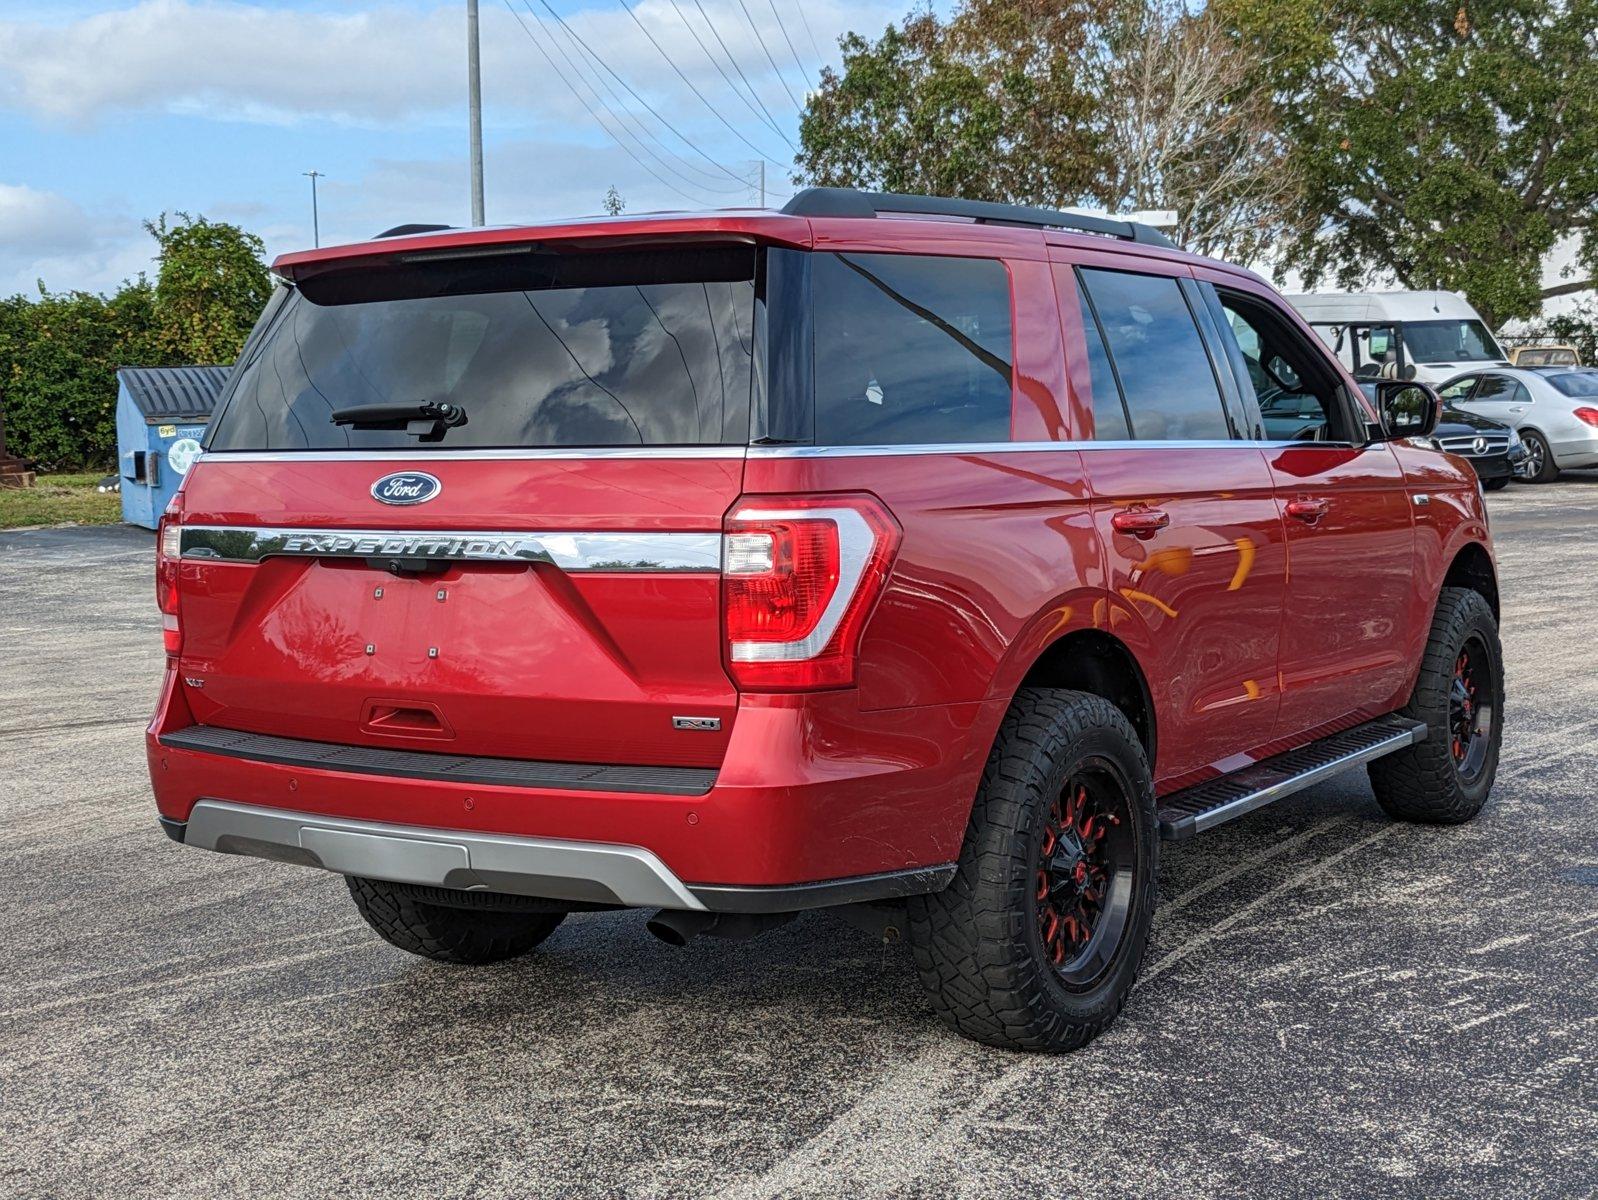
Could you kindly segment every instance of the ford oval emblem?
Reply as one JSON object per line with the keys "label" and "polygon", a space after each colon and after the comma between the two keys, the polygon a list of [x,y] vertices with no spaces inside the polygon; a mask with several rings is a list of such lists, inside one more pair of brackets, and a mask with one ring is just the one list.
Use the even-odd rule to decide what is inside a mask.
{"label": "ford oval emblem", "polygon": [[389,505],[411,505],[423,503],[436,497],[442,490],[442,483],[432,475],[420,472],[400,472],[387,475],[379,479],[372,485],[371,494],[376,499]]}

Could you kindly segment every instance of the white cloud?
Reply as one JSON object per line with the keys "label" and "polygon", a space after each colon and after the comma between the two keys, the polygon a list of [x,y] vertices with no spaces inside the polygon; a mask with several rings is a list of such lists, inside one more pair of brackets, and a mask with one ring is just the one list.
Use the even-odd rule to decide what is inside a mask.
{"label": "white cloud", "polygon": [[[61,21],[0,20],[0,104],[59,122],[84,123],[112,114],[159,111],[261,123],[284,123],[316,118],[393,126],[429,113],[458,111],[464,92],[464,18],[455,3],[424,10],[378,6],[354,12],[299,11],[218,0],[145,0],[122,8]],[[485,92],[497,109],[533,108],[545,117],[590,120],[574,89],[594,108],[638,108],[614,76],[585,57],[573,36],[598,52],[612,69],[671,118],[736,139],[717,118],[716,111],[762,146],[783,144],[736,95],[721,73],[743,85],[715,38],[716,33],[778,121],[791,129],[795,97],[803,101],[805,69],[814,80],[817,64],[810,31],[824,56],[834,57],[837,33],[848,25],[875,31],[901,6],[878,1],[847,9],[841,3],[740,6],[735,0],[705,0],[713,31],[689,0],[641,0],[634,19],[618,7],[587,8],[565,18],[571,34],[559,28],[538,0],[513,0],[520,25],[503,4],[482,6]],[[712,102],[706,107],[662,56],[662,50]],[[527,26],[560,66],[554,70],[522,27]]]}
{"label": "white cloud", "polygon": [[152,269],[153,244],[137,219],[118,215],[92,215],[68,197],[22,185],[0,183],[0,297],[17,293],[35,294],[40,279],[52,288],[100,291],[113,290],[122,280]]}

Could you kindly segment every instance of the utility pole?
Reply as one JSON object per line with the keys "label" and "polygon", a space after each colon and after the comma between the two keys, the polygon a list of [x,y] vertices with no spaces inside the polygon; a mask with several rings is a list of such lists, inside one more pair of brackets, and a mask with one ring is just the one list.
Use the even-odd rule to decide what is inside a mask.
{"label": "utility pole", "polygon": [[471,222],[473,226],[485,225],[483,174],[483,156],[481,122],[481,95],[478,0],[467,0],[470,150],[471,196]]}
{"label": "utility pole", "polygon": [[766,208],[766,165],[764,159],[758,160],[759,188],[759,208]]}
{"label": "utility pole", "polygon": [[311,188],[313,219],[313,245],[319,248],[319,219],[317,195],[317,178],[324,177],[322,172],[314,170],[302,173],[311,180]]}

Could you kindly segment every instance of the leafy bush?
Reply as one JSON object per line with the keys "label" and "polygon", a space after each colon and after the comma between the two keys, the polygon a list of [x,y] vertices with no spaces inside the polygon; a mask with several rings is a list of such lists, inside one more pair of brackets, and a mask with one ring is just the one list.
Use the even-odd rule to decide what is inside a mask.
{"label": "leafy bush", "polygon": [[42,284],[37,298],[19,295],[0,300],[0,399],[7,449],[46,470],[79,467],[109,469],[115,458],[116,367],[127,365],[153,366],[232,362],[270,292],[270,278],[261,260],[264,248],[259,238],[233,225],[179,213],[171,225],[164,216],[145,225],[158,244],[159,276],[153,285],[141,275],[108,297],[84,292],[51,293]]}

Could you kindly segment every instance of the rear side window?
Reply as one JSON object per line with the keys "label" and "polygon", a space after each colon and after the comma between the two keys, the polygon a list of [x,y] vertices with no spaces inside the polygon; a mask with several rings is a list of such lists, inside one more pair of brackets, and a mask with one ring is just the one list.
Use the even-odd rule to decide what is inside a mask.
{"label": "rear side window", "polygon": [[886,254],[815,254],[811,285],[814,332],[815,442],[822,445],[892,445],[1007,441],[1011,433],[1012,353],[1010,284],[1005,266],[996,260]]}
{"label": "rear side window", "polygon": [[1224,411],[1220,391],[1197,325],[1176,278],[1082,268],[1080,275],[1117,372],[1135,438],[1149,440],[1228,440],[1231,435]]}
{"label": "rear side window", "polygon": [[[755,249],[739,246],[595,254],[551,254],[534,248],[484,257],[402,259],[307,279],[294,290],[242,362],[211,435],[210,450],[430,449],[743,444],[747,441],[752,377]],[[333,411],[367,406],[449,404],[466,411],[466,423],[440,430],[437,440],[423,440],[404,429],[333,423]]]}

